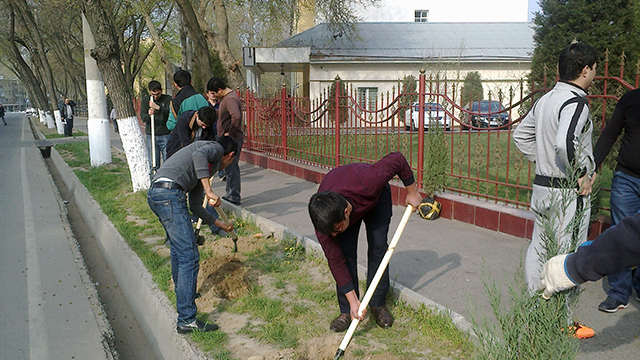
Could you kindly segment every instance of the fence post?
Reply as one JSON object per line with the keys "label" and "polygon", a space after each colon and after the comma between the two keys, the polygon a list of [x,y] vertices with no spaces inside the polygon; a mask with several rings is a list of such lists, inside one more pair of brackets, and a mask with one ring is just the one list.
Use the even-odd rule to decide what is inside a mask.
{"label": "fence post", "polygon": [[423,178],[424,156],[424,130],[425,120],[424,115],[425,111],[425,84],[426,78],[425,73],[425,69],[421,69],[419,77],[419,89],[418,94],[419,110],[418,114],[419,118],[418,127],[418,152],[417,175],[417,184],[419,189],[422,188]]}
{"label": "fence post", "polygon": [[334,114],[335,130],[335,167],[340,166],[340,122],[339,109],[340,111],[339,103],[341,88],[341,80],[338,74],[335,79],[334,86],[335,116]]}
{"label": "fence post", "polygon": [[281,142],[282,152],[284,160],[287,160],[288,153],[287,148],[287,133],[286,118],[287,112],[286,114],[287,108],[286,103],[287,99],[286,90],[286,84],[284,83],[282,84],[281,95]]}
{"label": "fence post", "polygon": [[246,146],[251,147],[253,136],[252,110],[251,97],[250,87],[247,87],[245,93],[245,113],[246,135]]}

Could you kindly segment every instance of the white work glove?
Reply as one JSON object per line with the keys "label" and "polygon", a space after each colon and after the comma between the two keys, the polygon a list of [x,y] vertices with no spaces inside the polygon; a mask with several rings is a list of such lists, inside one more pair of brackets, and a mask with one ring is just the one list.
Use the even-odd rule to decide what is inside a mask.
{"label": "white work glove", "polygon": [[543,291],[542,296],[544,299],[548,300],[554,293],[570,289],[578,285],[570,279],[565,270],[565,262],[568,255],[564,255],[558,255],[552,258],[543,265],[543,269],[540,276],[541,280],[538,286],[538,291]]}

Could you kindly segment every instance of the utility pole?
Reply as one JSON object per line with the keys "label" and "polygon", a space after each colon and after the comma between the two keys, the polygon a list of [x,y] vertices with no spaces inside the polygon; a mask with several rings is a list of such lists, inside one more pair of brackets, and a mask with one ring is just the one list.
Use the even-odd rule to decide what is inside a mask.
{"label": "utility pole", "polygon": [[91,51],[95,46],[94,38],[89,25],[83,13],[82,15],[85,67],[87,92],[87,100],[88,116],[87,125],[89,141],[90,159],[91,165],[95,167],[112,162],[111,151],[109,122],[107,112],[104,82],[96,62],[91,56]]}

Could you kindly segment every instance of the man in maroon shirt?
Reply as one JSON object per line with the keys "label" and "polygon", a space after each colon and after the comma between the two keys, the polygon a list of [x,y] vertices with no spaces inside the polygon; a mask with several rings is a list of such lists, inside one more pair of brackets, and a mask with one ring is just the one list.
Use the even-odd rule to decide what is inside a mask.
{"label": "man in maroon shirt", "polygon": [[[319,241],[327,258],[329,267],[336,282],[338,302],[340,307],[341,314],[331,322],[330,329],[338,332],[345,331],[353,318],[363,319],[366,314],[358,315],[358,309],[360,305],[357,272],[357,247],[359,231],[363,221],[366,227],[368,247],[368,270],[367,287],[372,280],[388,247],[387,238],[392,211],[392,205],[390,187],[388,183],[397,174],[407,190],[407,203],[417,208],[421,199],[411,168],[402,154],[395,151],[373,164],[357,163],[341,166],[332,170],[325,176],[318,189],[318,193],[312,196],[308,205],[309,213]],[[389,287],[389,274],[387,268],[370,302],[371,311],[378,325],[383,328],[389,328],[393,323],[393,317],[387,308],[385,300]]]}

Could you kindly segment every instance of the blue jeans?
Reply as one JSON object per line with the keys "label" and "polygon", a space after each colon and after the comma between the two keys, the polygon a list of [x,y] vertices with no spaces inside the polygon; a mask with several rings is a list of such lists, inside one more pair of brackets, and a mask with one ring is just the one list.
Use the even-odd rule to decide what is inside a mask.
{"label": "blue jeans", "polygon": [[227,166],[224,170],[227,176],[226,185],[226,194],[224,198],[234,203],[239,204],[241,203],[241,198],[240,194],[241,190],[241,185],[239,164],[238,164],[243,143],[243,140],[236,140],[237,146],[237,151],[232,162]]}
{"label": "blue jeans", "polygon": [[167,157],[167,152],[166,148],[167,144],[170,134],[164,135],[156,135],[155,138],[156,164],[155,169],[153,168],[152,147],[151,139],[151,135],[147,135],[146,139],[146,143],[148,151],[149,167],[151,171],[157,170],[161,165],[161,159],[163,164]]}
{"label": "blue jeans", "polygon": [[[346,231],[336,236],[336,240],[340,243],[345,260],[345,264],[350,274],[355,292],[359,299],[359,290],[357,266],[357,251],[359,232],[362,223],[364,220],[368,246],[367,254],[368,266],[367,279],[367,288],[371,282],[388,248],[388,234],[392,211],[392,200],[389,184],[383,190],[376,206],[371,209],[361,220],[349,225]],[[377,307],[385,305],[390,284],[389,277],[389,268],[387,267],[370,301],[370,306]],[[341,313],[346,314],[350,313],[350,306],[344,291],[345,285],[342,290],[336,283],[337,297]]]}
{"label": "blue jeans", "polygon": [[186,193],[182,190],[174,189],[156,188],[152,186],[148,192],[147,200],[151,209],[158,217],[163,226],[171,245],[170,251],[172,276],[175,285],[176,303],[178,315],[177,326],[188,324],[195,320],[197,309],[195,302],[195,297],[199,267],[199,254],[193,229],[187,207]]}
{"label": "blue jeans", "polygon": [[[620,171],[616,171],[613,176],[611,188],[611,209],[613,226],[617,224],[625,217],[631,216],[640,211],[640,179],[632,176]],[[626,304],[631,296],[634,287],[639,297],[640,295],[640,271],[636,271],[635,276],[632,277],[632,269],[626,269],[617,274],[608,276],[608,281],[610,285],[610,289],[608,295],[612,298]]]}

